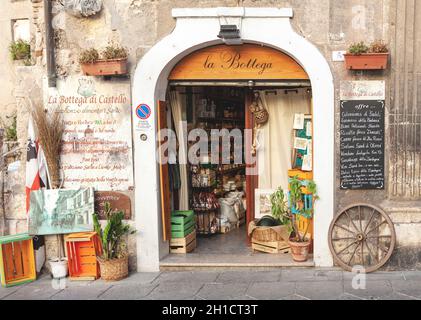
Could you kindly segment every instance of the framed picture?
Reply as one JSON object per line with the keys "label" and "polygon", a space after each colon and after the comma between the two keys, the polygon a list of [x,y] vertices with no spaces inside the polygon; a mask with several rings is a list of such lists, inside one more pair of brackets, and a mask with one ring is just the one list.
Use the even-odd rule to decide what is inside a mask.
{"label": "framed picture", "polygon": [[255,218],[258,219],[262,218],[262,217],[267,215],[271,215],[271,205],[270,196],[277,190],[267,189],[256,189],[255,192]]}
{"label": "framed picture", "polygon": [[32,191],[30,198],[30,208],[28,217],[29,235],[44,235],[63,234],[93,231],[93,220],[92,215],[94,212],[94,192],[93,188],[85,188],[77,190],[65,190],[59,189]]}

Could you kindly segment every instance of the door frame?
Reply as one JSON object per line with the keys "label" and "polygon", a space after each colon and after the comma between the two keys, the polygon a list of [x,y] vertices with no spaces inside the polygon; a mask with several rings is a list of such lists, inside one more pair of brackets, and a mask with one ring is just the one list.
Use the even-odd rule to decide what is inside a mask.
{"label": "door frame", "polygon": [[[135,170],[135,222],[138,232],[136,236],[137,248],[137,271],[159,271],[159,260],[169,253],[169,243],[162,241],[159,195],[159,174],[156,151],[156,109],[158,100],[164,100],[168,85],[168,76],[179,60],[193,52],[202,48],[223,43],[217,36],[219,32],[221,18],[242,21],[242,38],[245,43],[262,44],[284,52],[293,58],[302,66],[309,76],[313,92],[314,118],[314,179],[317,184],[320,198],[315,207],[316,218],[314,222],[314,260],[316,267],[333,267],[333,261],[328,244],[328,230],[334,214],[335,192],[335,118],[333,77],[327,60],[313,44],[295,32],[290,24],[293,14],[292,9],[266,8],[188,8],[172,10],[172,14],[176,21],[176,26],[172,33],[153,46],[144,56],[138,64],[134,76],[132,88],[133,114],[133,131]],[[136,107],[143,103],[149,105],[153,111],[148,120],[140,120],[135,113]]]}

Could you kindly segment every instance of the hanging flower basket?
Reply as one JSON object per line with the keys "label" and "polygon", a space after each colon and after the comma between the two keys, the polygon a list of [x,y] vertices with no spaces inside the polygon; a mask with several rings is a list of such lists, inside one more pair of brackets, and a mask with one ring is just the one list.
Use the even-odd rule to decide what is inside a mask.
{"label": "hanging flower basket", "polygon": [[81,63],[82,72],[88,76],[100,76],[119,75],[123,75],[127,73],[127,58],[123,58],[125,59],[98,60],[92,63]]}
{"label": "hanging flower basket", "polygon": [[383,70],[387,68],[388,62],[389,53],[365,53],[360,55],[346,54],[344,55],[345,57],[346,68],[349,70]]}

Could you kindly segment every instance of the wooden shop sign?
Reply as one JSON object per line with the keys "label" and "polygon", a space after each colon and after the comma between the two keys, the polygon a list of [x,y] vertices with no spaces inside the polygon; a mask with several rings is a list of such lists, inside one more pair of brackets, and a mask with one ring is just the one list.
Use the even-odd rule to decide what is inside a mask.
{"label": "wooden shop sign", "polygon": [[294,79],[305,80],[310,79],[304,70],[293,58],[282,52],[271,48],[259,45],[246,44],[238,46],[233,46],[221,45],[204,48],[189,55],[180,61],[172,71],[168,80],[253,80],[276,79]]}
{"label": "wooden shop sign", "polygon": [[132,215],[131,210],[131,201],[129,196],[120,192],[111,192],[113,191],[108,192],[97,191],[95,194],[95,212],[99,213],[100,220],[106,220],[104,212],[104,207],[106,202],[110,202],[112,210],[122,210],[125,214],[125,219],[130,220]]}

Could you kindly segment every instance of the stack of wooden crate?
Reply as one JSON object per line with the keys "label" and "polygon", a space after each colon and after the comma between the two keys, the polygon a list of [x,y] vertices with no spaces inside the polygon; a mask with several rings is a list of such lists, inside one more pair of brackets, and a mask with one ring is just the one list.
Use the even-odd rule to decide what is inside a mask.
{"label": "stack of wooden crate", "polygon": [[171,226],[172,234],[171,232],[170,251],[171,253],[180,254],[184,254],[192,252],[196,247],[196,233],[195,226],[196,224],[194,211],[173,211],[171,218]]}
{"label": "stack of wooden crate", "polygon": [[27,234],[17,234],[8,236],[0,237],[0,268],[1,282],[2,286],[7,287],[15,286],[34,281],[36,278],[36,269],[32,237]]}
{"label": "stack of wooden crate", "polygon": [[66,250],[67,252],[70,280],[79,280],[83,281],[90,280],[95,280],[100,277],[100,272],[99,265],[97,261],[97,256],[101,255],[102,251],[101,243],[96,232],[87,232],[83,233],[76,233],[65,236]]}

